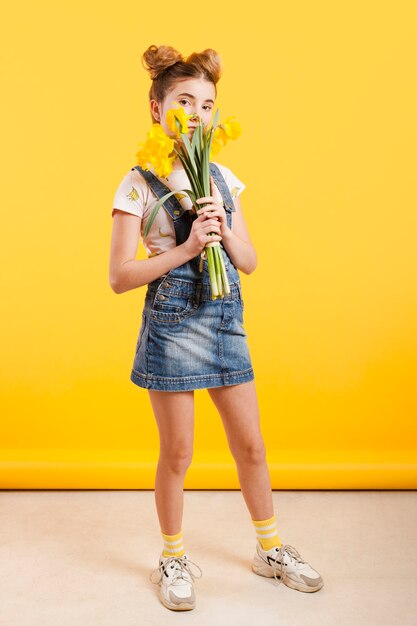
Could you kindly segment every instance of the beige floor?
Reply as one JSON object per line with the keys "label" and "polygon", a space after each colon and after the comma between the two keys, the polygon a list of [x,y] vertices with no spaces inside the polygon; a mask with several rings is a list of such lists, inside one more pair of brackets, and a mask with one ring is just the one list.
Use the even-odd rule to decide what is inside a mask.
{"label": "beige floor", "polygon": [[281,540],[294,546],[323,576],[325,586],[318,592],[310,594],[299,592],[253,573],[250,568],[255,545],[255,533],[241,491],[185,491],[183,532],[185,548],[190,558],[199,564],[203,574],[195,583],[197,606],[193,611],[172,612],[159,603],[156,586],[149,581],[149,574],[156,567],[162,544],[152,491],[0,491],[0,626],[137,626],[185,623],[201,626],[243,626],[255,624],[262,626],[417,626],[417,499],[415,491],[274,491],[273,496]]}

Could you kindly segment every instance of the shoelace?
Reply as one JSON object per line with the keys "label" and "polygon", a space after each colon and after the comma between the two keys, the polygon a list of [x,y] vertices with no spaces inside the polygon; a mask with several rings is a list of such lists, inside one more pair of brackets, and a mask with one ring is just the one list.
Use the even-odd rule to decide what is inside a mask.
{"label": "shoelace", "polygon": [[[300,554],[293,546],[287,544],[276,548],[276,558],[280,557],[281,564],[276,561],[273,567],[274,574],[274,578],[280,583],[282,580],[285,566],[284,561],[284,551],[288,554],[290,558],[300,563],[307,563],[302,558]],[[276,576],[279,571],[280,576]]]}
{"label": "shoelace", "polygon": [[[192,561],[188,558],[178,557],[173,556],[168,558],[165,562],[161,563],[156,569],[151,572],[150,579],[152,583],[157,584],[161,581],[164,568],[167,569],[168,567],[175,568],[173,582],[179,578],[184,578],[183,574],[184,571],[188,572],[194,582],[196,577],[199,578],[202,576],[202,571],[200,567],[196,563]],[[199,576],[193,573],[191,567],[189,567],[190,563],[196,566],[200,572]],[[153,580],[153,575],[159,571],[159,577],[157,581]]]}

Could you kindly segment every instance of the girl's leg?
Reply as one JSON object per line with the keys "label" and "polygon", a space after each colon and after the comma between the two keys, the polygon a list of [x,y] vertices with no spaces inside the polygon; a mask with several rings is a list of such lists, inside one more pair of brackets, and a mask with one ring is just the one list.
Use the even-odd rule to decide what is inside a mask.
{"label": "girl's leg", "polygon": [[236,462],[237,469],[242,493],[253,520],[263,520],[274,515],[272,496],[269,472],[266,460],[266,450],[260,428],[259,411],[255,384],[255,380],[246,383],[207,389],[222,419],[230,450]]}
{"label": "girl's leg", "polygon": [[160,450],[155,483],[155,499],[161,532],[168,535],[178,534],[182,528],[183,502],[183,485],[186,472],[191,462],[193,453],[194,421],[194,391],[167,392],[148,389],[151,404],[158,426],[160,442]]}

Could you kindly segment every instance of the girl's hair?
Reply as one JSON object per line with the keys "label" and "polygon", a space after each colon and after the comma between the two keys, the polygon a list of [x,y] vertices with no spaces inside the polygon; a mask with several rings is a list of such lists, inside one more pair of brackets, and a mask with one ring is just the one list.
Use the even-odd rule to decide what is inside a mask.
{"label": "girl's hair", "polygon": [[[152,84],[149,91],[149,100],[154,99],[161,104],[166,95],[174,86],[178,80],[184,80],[188,78],[202,78],[213,83],[215,88],[215,93],[217,98],[217,90],[216,85],[222,73],[221,62],[220,56],[215,50],[208,48],[199,53],[192,53],[187,59],[171,46],[163,46],[150,45],[142,56],[142,65],[149,73],[152,80]],[[156,122],[151,113],[152,123]]]}

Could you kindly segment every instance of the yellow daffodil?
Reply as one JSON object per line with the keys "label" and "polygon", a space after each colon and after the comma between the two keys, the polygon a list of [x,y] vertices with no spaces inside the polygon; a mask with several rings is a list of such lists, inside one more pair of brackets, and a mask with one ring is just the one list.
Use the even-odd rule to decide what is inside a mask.
{"label": "yellow daffodil", "polygon": [[155,166],[155,170],[159,176],[166,178],[168,178],[172,171],[172,164],[176,157],[174,156],[172,157],[168,157],[164,159],[160,162],[158,166]]}
{"label": "yellow daffodil", "polygon": [[[178,104],[178,108],[172,108],[167,111],[166,116],[166,123],[169,129],[174,132],[177,137],[180,138],[181,134],[186,134],[189,132],[187,121],[194,117],[194,114],[187,115],[184,108],[180,106],[176,101],[174,104]],[[181,130],[179,131],[177,127],[175,119],[178,119],[181,125]]]}
{"label": "yellow daffodil", "polygon": [[172,172],[172,163],[175,159],[177,155],[169,156],[173,151],[174,147],[174,140],[170,138],[160,124],[155,123],[150,130],[145,144],[140,144],[141,148],[136,155],[138,164],[144,169],[148,170],[154,167],[157,175],[167,177]]}
{"label": "yellow daffodil", "polygon": [[241,127],[238,121],[234,121],[236,115],[231,117],[227,118],[228,119],[219,126],[223,128],[228,140],[230,139],[233,140],[237,139],[241,133]]}
{"label": "yellow daffodil", "polygon": [[213,133],[212,138],[210,153],[210,160],[222,149],[227,141],[224,130],[218,126],[215,129]]}

